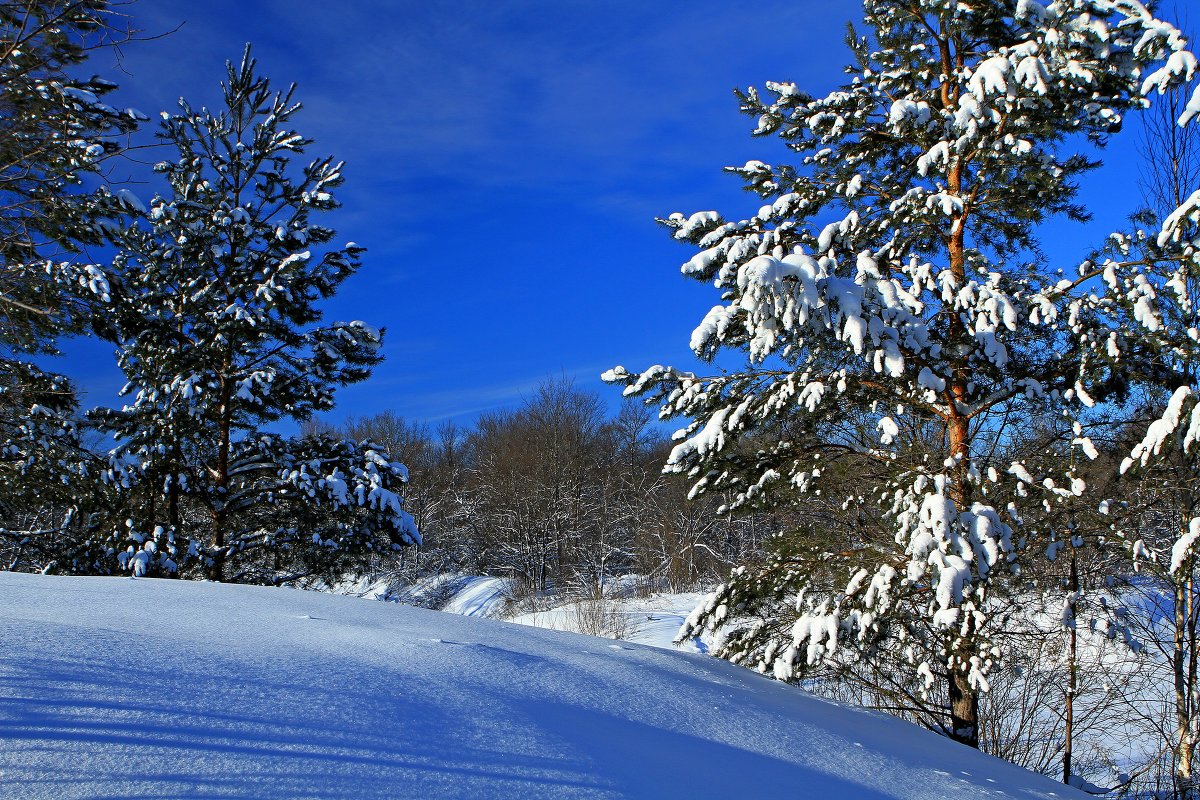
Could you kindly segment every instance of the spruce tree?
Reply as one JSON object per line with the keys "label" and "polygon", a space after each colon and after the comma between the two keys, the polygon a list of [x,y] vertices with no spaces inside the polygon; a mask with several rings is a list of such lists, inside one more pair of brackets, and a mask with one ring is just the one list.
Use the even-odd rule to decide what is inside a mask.
{"label": "spruce tree", "polygon": [[121,443],[112,452],[108,479],[123,498],[125,521],[106,535],[122,566],[137,573],[203,570],[213,580],[280,582],[327,569],[348,554],[392,549],[418,541],[418,533],[396,492],[406,473],[376,447],[325,436],[291,438],[264,431],[263,426],[282,419],[302,420],[333,407],[336,388],[364,379],[380,359],[381,332],[360,321],[322,324],[319,304],[359,268],[360,246],[330,246],[336,232],[310,219],[339,206],[332,193],[343,183],[342,164],[327,157],[293,167],[311,141],[289,127],[301,106],[293,100],[294,86],[279,93],[259,74],[248,47],[240,63],[228,63],[221,110],[195,109],[182,100],[179,113],[164,116],[160,136],[178,155],[155,166],[170,188],[152,199],[144,224],[127,227],[118,238],[122,248],[113,265],[114,324],[129,403],[124,408],[94,412],[93,419]]}
{"label": "spruce tree", "polygon": [[[695,355],[731,368],[706,377],[660,365],[634,375],[619,367],[605,377],[662,406],[663,417],[688,419],[667,468],[693,478],[693,493],[729,492],[733,507],[791,504],[821,491],[826,476],[858,474],[861,488],[841,498],[847,510],[869,508],[879,524],[841,542],[817,541],[817,531],[783,534],[764,566],[740,569],[689,621],[684,635],[724,627],[721,655],[790,681],[847,651],[899,668],[885,677],[920,687],[928,705],[940,708],[936,726],[960,742],[979,745],[978,708],[1004,632],[994,602],[1011,588],[1028,551],[1052,552],[1085,483],[1074,465],[1097,452],[1077,422],[1093,404],[1120,394],[1126,381],[1106,348],[1110,323],[1101,305],[1082,302],[1097,281],[1092,263],[1066,278],[1039,254],[1039,226],[1054,215],[1085,221],[1075,180],[1097,163],[1076,152],[1086,140],[1101,146],[1153,91],[1192,78],[1196,64],[1179,32],[1134,0],[984,0],[865,0],[863,36],[852,27],[846,40],[853,57],[846,84],[820,98],[782,81],[737,94],[758,136],[779,136],[795,155],[794,163],[773,166],[755,160],[732,169],[766,204],[741,220],[710,211],[662,219],[676,237],[701,251],[682,266],[685,276],[714,284],[721,297],[690,338]],[[1036,468],[1010,456],[1013,419],[1063,418],[1071,435],[1063,457]],[[769,446],[742,446],[773,433]]]}

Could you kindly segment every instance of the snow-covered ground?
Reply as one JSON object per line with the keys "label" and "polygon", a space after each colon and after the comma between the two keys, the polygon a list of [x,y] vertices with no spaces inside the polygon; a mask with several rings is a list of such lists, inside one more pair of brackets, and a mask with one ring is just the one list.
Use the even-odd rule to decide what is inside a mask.
{"label": "snow-covered ground", "polygon": [[590,632],[632,642],[668,649],[680,649],[689,652],[706,652],[706,646],[697,639],[677,645],[673,641],[689,614],[705,596],[701,593],[661,594],[643,598],[636,597],[608,598],[600,602],[574,601],[547,610],[514,615],[510,620],[515,623],[571,632]]}
{"label": "snow-covered ground", "polygon": [[897,720],[829,703],[710,657],[323,593],[178,581],[47,577],[0,572],[0,737],[0,797],[29,798],[571,798],[713,798],[752,797],[837,798],[1066,798],[1082,794]]}
{"label": "snow-covered ground", "polygon": [[483,617],[560,631],[591,634],[669,649],[679,649],[689,652],[706,652],[709,647],[698,639],[677,644],[673,641],[688,616],[706,595],[702,592],[662,593],[639,596],[640,577],[626,576],[613,580],[602,600],[586,600],[573,596],[559,597],[547,594],[528,600],[542,610],[520,611],[512,600],[515,590],[512,579],[457,573],[428,576],[410,584],[394,584],[385,579],[362,579],[346,581],[335,585],[314,584],[314,589],[370,599],[385,600],[467,616]]}

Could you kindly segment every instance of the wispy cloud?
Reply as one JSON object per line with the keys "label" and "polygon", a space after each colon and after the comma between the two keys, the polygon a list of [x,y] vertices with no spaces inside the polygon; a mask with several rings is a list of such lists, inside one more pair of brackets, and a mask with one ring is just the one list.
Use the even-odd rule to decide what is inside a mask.
{"label": "wispy cloud", "polygon": [[771,79],[804,80],[814,91],[841,81],[836,42],[854,3],[818,7],[793,0],[762,0],[748,28],[745,9],[720,0],[694,0],[685,5],[626,0],[495,0],[486,3],[439,0],[331,4],[324,0],[145,0],[130,7],[141,28],[154,35],[186,23],[175,35],[127,47],[118,101],[151,113],[174,109],[181,94],[197,105],[216,103],[225,60],[238,58],[250,39],[263,69],[281,88],[294,79],[306,109],[297,127],[316,140],[312,156],[332,154],[348,162],[342,209],[325,221],[368,248],[363,268],[329,304],[329,318],[359,318],[388,327],[387,358],[369,381],[342,391],[338,413],[360,415],[390,408],[416,419],[459,418],[518,402],[559,365],[588,365],[565,371],[603,394],[597,375],[609,366],[687,361],[687,333],[716,299],[705,286],[690,294],[677,269],[689,253],[653,225],[654,215],[756,205],[720,167],[783,152],[778,143],[748,137],[749,121],[737,114],[730,89]]}
{"label": "wispy cloud", "polygon": [[[128,63],[138,81],[154,76],[138,90],[163,107],[172,105],[182,86],[213,98],[224,59],[237,58],[245,38],[256,38],[256,51],[270,74],[299,81],[308,113],[306,123],[323,148],[372,165],[373,180],[381,186],[398,173],[469,179],[474,185],[495,186],[541,181],[551,188],[565,179],[564,191],[578,191],[581,162],[589,165],[586,181],[616,184],[633,170],[670,170],[672,162],[696,158],[696,133],[712,126],[715,114],[729,117],[733,84],[781,76],[738,74],[739,49],[722,40],[733,18],[727,3],[690,3],[686,14],[671,6],[617,0],[603,3],[466,3],[437,0],[425,3],[345,4],[329,15],[327,3],[302,0],[264,2],[249,8],[223,0],[215,0],[200,6],[164,1],[137,9],[145,29],[159,32],[186,21],[179,33],[131,51]],[[800,23],[812,13],[794,3],[772,2],[761,9],[777,27],[790,27],[798,47],[811,27]],[[321,21],[318,38],[312,20]]]}
{"label": "wispy cloud", "polygon": [[560,370],[527,370],[508,375],[505,379],[473,384],[469,387],[441,388],[430,391],[429,386],[447,386],[446,374],[436,371],[376,379],[353,391],[354,415],[368,414],[390,409],[408,418],[434,423],[449,419],[465,421],[484,412],[516,406],[529,398],[536,389],[548,380],[563,378],[576,381],[584,389],[603,391],[597,380],[599,374],[612,365],[591,364]]}

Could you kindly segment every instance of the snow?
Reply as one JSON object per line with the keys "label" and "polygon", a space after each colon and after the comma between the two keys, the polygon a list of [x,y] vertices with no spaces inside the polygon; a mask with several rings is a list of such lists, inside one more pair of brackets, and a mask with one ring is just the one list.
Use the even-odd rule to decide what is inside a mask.
{"label": "snow", "polygon": [[0,578],[3,629],[0,786],[24,798],[138,797],[375,798],[413,797],[562,798],[717,798],[778,795],[819,798],[1083,798],[1078,792],[891,718],[827,702],[714,658],[316,592],[150,579],[53,577],[3,573]]}
{"label": "snow", "polygon": [[921,101],[916,102],[903,98],[895,101],[892,105],[889,112],[889,120],[892,124],[897,125],[907,122],[919,127],[927,125],[931,118],[932,112],[931,108],[927,102]]}
{"label": "snow", "polygon": [[890,445],[899,434],[899,428],[894,420],[890,417],[885,416],[880,419],[877,424],[877,428],[880,432],[880,440],[883,445]]}
{"label": "snow", "polygon": [[131,191],[125,188],[121,188],[115,192],[115,196],[123,203],[134,210],[144,214],[148,214],[148,209],[138,196]]}
{"label": "snow", "polygon": [[1188,531],[1175,542],[1172,548],[1172,555],[1169,572],[1173,575],[1182,575],[1185,567],[1191,569],[1190,562],[1195,555],[1196,544],[1200,539],[1200,518],[1192,518],[1189,522]]}
{"label": "snow", "polygon": [[928,367],[923,367],[918,374],[918,384],[922,387],[937,393],[943,392],[946,387],[946,381],[942,378],[938,376]]}
{"label": "snow", "polygon": [[1196,87],[1184,111],[1179,120],[1179,125],[1183,126],[1188,124],[1200,114],[1200,87]]}
{"label": "snow", "polygon": [[1143,440],[1133,448],[1130,455],[1124,459],[1119,470],[1123,475],[1135,462],[1145,466],[1151,457],[1159,454],[1167,440],[1183,422],[1185,406],[1193,394],[1189,386],[1182,386],[1174,392],[1160,418],[1149,425]]}
{"label": "snow", "polygon": [[506,597],[511,596],[512,581],[507,579],[475,576],[467,579],[464,584],[442,610],[451,613],[466,616],[495,617],[504,605]]}
{"label": "snow", "polygon": [[[707,645],[699,639],[689,639],[678,645],[674,640],[690,613],[706,596],[702,593],[680,593],[676,594],[658,594],[647,597],[606,598],[603,602],[604,613],[612,616],[612,630],[613,638],[664,649],[698,653],[707,652]],[[555,608],[521,614],[508,618],[513,623],[562,631],[581,632],[588,614],[587,601],[575,601]]]}
{"label": "snow", "polygon": [[[465,616],[481,617],[554,630],[591,634],[672,650],[680,649],[689,652],[708,652],[708,644],[697,638],[678,644],[674,641],[692,610],[705,599],[705,592],[655,593],[639,596],[644,587],[644,576],[629,575],[606,581],[604,600],[594,601],[570,595],[559,596],[551,593],[517,602],[517,586],[512,579],[453,573],[425,577],[412,584],[394,586],[386,580],[372,581],[363,579],[331,586],[318,583],[313,588],[359,597],[393,601]],[[538,610],[527,610],[530,605],[536,605]],[[601,633],[588,628],[605,628]]]}
{"label": "snow", "polygon": [[986,60],[979,65],[969,82],[969,86],[974,97],[981,102],[985,102],[990,94],[1005,94],[1008,90],[1006,75],[1011,66],[1007,58],[1003,56],[995,56]]}

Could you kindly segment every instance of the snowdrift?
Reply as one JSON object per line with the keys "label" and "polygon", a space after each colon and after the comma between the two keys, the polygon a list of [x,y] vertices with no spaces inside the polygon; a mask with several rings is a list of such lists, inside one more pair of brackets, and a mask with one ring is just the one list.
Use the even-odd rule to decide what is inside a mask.
{"label": "snowdrift", "polygon": [[833,704],[709,657],[359,599],[294,590],[141,579],[49,577],[0,573],[0,738],[0,797],[41,798],[591,798],[690,798],[778,797],[866,800],[885,798],[1081,798],[1076,791],[894,719]]}

